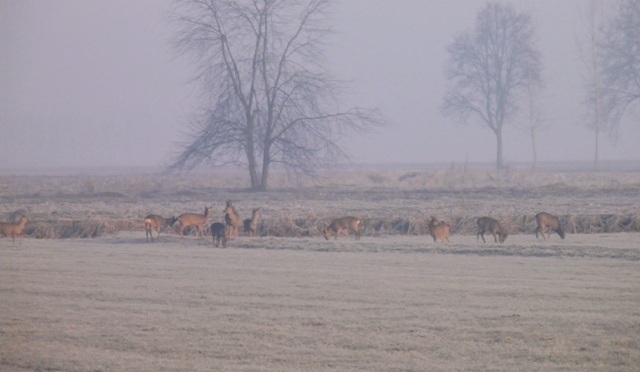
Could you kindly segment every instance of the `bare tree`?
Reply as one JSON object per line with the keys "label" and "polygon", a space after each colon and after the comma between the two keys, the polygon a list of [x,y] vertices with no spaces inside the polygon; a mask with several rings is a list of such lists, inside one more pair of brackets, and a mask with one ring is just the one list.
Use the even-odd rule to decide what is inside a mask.
{"label": "bare tree", "polygon": [[602,84],[604,88],[603,111],[605,118],[610,124],[610,134],[616,139],[618,135],[620,121],[631,106],[636,107],[640,101],[640,0],[620,0],[614,15],[604,26],[604,37],[600,46],[602,57]]}
{"label": "bare tree", "polygon": [[530,15],[516,12],[512,6],[494,2],[490,2],[477,13],[475,31],[461,33],[447,48],[450,60],[446,69],[446,76],[449,81],[450,87],[444,99],[443,110],[446,115],[457,115],[464,123],[471,119],[476,120],[490,128],[496,136],[497,145],[496,168],[503,169],[503,142],[502,131],[504,126],[518,110],[518,101],[529,84],[541,84],[541,55],[534,45],[534,29]]}
{"label": "bare tree", "polygon": [[537,169],[538,162],[537,143],[537,134],[547,127],[544,119],[540,99],[541,90],[544,86],[543,81],[531,71],[527,70],[526,80],[525,103],[524,113],[526,117],[524,126],[530,136],[532,145],[533,158],[532,169]]}
{"label": "bare tree", "polygon": [[595,141],[594,168],[598,169],[600,154],[600,143],[601,133],[607,132],[607,121],[604,115],[603,107],[604,91],[602,83],[602,73],[603,65],[600,50],[603,35],[602,30],[602,26],[604,19],[603,8],[603,2],[599,0],[589,0],[585,5],[582,19],[585,31],[583,37],[578,39],[577,42],[586,71],[584,78],[585,93],[582,103],[585,110],[585,124],[589,129],[594,131]]}
{"label": "bare tree", "polygon": [[329,0],[177,0],[176,22],[180,28],[175,43],[178,52],[188,54],[196,61],[197,73],[194,80],[201,85],[205,107],[191,124],[181,152],[169,168],[176,169],[190,169],[203,163],[213,166],[233,164],[247,167],[253,190],[267,190],[270,167],[276,163],[292,173],[312,175],[317,166],[347,158],[348,154],[338,141],[348,132],[360,132],[383,122],[374,110],[355,108],[343,110],[340,105],[343,84],[328,74],[322,47],[330,31],[326,15],[329,5]]}

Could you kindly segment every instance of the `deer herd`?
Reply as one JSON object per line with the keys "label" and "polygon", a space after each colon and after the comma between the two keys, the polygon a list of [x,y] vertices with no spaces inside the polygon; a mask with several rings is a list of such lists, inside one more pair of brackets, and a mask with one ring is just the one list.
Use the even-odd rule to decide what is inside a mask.
{"label": "deer herd", "polygon": [[165,218],[155,214],[148,215],[144,220],[147,241],[151,240],[153,243],[153,236],[152,232],[156,230],[158,241],[160,231],[170,228],[176,228],[180,236],[184,237],[185,230],[189,228],[195,228],[198,236],[203,236],[208,227],[213,237],[213,243],[217,248],[221,242],[223,247],[226,247],[228,240],[237,238],[239,235],[239,229],[242,224],[245,234],[251,236],[257,234],[260,217],[260,208],[254,208],[250,219],[242,220],[231,201],[227,200],[225,209],[221,212],[224,214],[224,223],[219,222],[215,222],[208,226],[208,220],[211,215],[211,207],[205,207],[203,214],[193,213],[184,213],[176,217]]}
{"label": "deer herd", "polygon": [[[238,238],[241,225],[245,236],[258,236],[258,229],[261,217],[260,208],[253,208],[251,218],[242,220],[231,201],[227,200],[223,211],[224,217],[224,222],[214,222],[209,227],[215,247],[221,245],[226,248],[228,240]],[[153,241],[152,230],[156,231],[159,239],[159,231],[175,226],[180,236],[184,236],[185,228],[196,227],[198,236],[203,236],[203,232],[207,229],[207,221],[210,216],[211,208],[205,207],[204,214],[190,213],[185,213],[176,217],[164,218],[158,215],[152,214],[144,219],[147,241]],[[355,233],[355,240],[361,240],[363,219],[351,216],[344,216],[331,221],[327,228],[320,232],[327,241],[333,236],[335,241],[342,234]],[[503,243],[508,235],[507,231],[496,219],[489,217],[481,217],[476,220],[478,228],[476,239],[478,243],[480,238],[486,243],[484,235],[488,233],[492,235],[496,243]],[[535,231],[536,239],[540,233],[545,240],[550,237],[551,232],[556,232],[563,240],[565,236],[558,218],[546,212],[540,212],[535,217],[537,224]],[[448,222],[432,217],[428,224],[429,233],[434,241],[449,242],[452,228]]]}
{"label": "deer herd", "polygon": [[[224,222],[215,222],[208,226],[208,220],[211,216],[211,207],[205,207],[203,214],[193,213],[184,213],[176,217],[165,218],[156,214],[150,214],[144,218],[144,222],[147,241],[154,241],[153,233],[155,229],[159,241],[160,231],[165,231],[171,228],[176,229],[179,235],[184,237],[186,229],[195,229],[198,236],[203,236],[208,229],[213,237],[213,243],[217,248],[221,244],[226,248],[228,240],[238,239],[240,226],[245,234],[251,236],[257,236],[261,217],[260,208],[253,208],[251,218],[242,220],[231,201],[227,200],[223,211],[224,217]],[[361,239],[363,220],[352,216],[346,216],[332,220],[326,229],[322,230],[322,236],[328,241],[332,235],[335,241],[342,234],[353,232],[357,241]],[[543,239],[549,239],[552,232],[557,233],[563,240],[565,236],[559,218],[548,213],[542,212],[535,216],[537,225],[535,229],[536,239],[540,233]],[[497,243],[503,243],[508,235],[507,231],[496,219],[489,217],[482,217],[477,219],[478,229],[476,239],[479,244],[480,236],[486,244],[484,235],[489,232]],[[0,222],[0,234],[6,237],[11,237],[13,245],[15,245],[15,238],[20,236],[20,243],[22,243],[25,227],[30,221],[22,215],[18,222]],[[449,242],[452,228],[448,222],[432,217],[428,224],[429,233],[434,241]]]}

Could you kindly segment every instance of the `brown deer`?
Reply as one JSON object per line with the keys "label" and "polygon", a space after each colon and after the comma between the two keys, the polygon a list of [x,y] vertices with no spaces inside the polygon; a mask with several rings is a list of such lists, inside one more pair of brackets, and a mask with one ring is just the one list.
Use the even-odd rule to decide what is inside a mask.
{"label": "brown deer", "polygon": [[222,245],[225,249],[227,244],[227,239],[226,228],[224,224],[219,222],[214,222],[210,227],[213,239],[213,243],[217,248],[222,241]]}
{"label": "brown deer", "polygon": [[178,219],[174,216],[166,219],[159,215],[153,214],[149,214],[151,215],[146,216],[144,220],[147,242],[148,242],[150,236],[152,243],[153,241],[152,231],[155,230],[158,236],[159,241],[159,234],[161,230],[164,230],[172,225]]}
{"label": "brown deer", "polygon": [[244,232],[250,236],[255,235],[257,232],[259,222],[261,215],[259,212],[261,208],[254,208],[252,211],[252,217],[249,219],[245,219],[243,223],[244,227]]}
{"label": "brown deer", "polygon": [[[548,230],[554,231],[563,239],[565,238],[565,234],[562,229],[560,221],[556,216],[550,214],[545,212],[540,212],[535,217],[538,225],[535,230],[536,238],[538,238],[538,233],[540,233],[544,239],[550,238],[551,232]],[[545,238],[544,232],[547,231],[547,237]]]}
{"label": "brown deer", "polygon": [[355,232],[355,240],[359,240],[361,237],[360,227],[362,220],[358,218],[350,216],[347,216],[335,219],[331,223],[326,229],[321,232],[327,241],[333,233],[335,241],[338,237],[341,231],[345,231],[349,232],[349,230]]}
{"label": "brown deer", "polygon": [[231,200],[227,200],[225,209],[222,211],[225,215],[225,221],[227,228],[227,234],[228,238],[233,239],[238,238],[238,232],[241,222],[242,224],[242,219],[233,206]]}
{"label": "brown deer", "polygon": [[196,227],[198,232],[198,236],[203,236],[203,231],[206,227],[207,220],[210,216],[210,207],[205,207],[204,215],[195,213],[184,213],[180,215],[176,218],[176,222],[180,224],[179,229],[179,234],[184,238],[184,232],[185,228],[192,226]]}
{"label": "brown deer", "polygon": [[0,222],[0,232],[3,236],[12,238],[12,243],[15,247],[15,237],[20,235],[20,240],[19,244],[21,244],[24,236],[24,230],[29,221],[25,216],[21,216],[19,222]]}
{"label": "brown deer", "polygon": [[448,223],[441,221],[436,218],[432,216],[428,226],[430,234],[434,240],[436,243],[438,238],[442,242],[449,242],[450,232],[450,227]]}
{"label": "brown deer", "polygon": [[484,243],[487,243],[483,235],[488,232],[492,234],[495,242],[499,242],[502,243],[507,239],[508,234],[498,221],[490,217],[482,217],[477,220],[478,229],[477,238],[477,242],[479,242],[479,237],[482,237]]}

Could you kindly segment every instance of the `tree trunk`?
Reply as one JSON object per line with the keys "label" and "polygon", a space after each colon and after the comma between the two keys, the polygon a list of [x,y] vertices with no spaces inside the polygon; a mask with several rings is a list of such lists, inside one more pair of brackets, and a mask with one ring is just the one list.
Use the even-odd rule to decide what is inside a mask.
{"label": "tree trunk", "polygon": [[499,129],[495,132],[497,140],[497,149],[496,168],[499,170],[503,168],[504,167],[503,160],[503,148],[502,135],[501,128],[497,128]]}
{"label": "tree trunk", "polygon": [[260,186],[255,190],[260,191],[268,191],[268,182],[270,163],[270,145],[266,143],[263,155],[263,162]]}
{"label": "tree trunk", "polygon": [[594,168],[597,170],[599,166],[599,134],[600,132],[598,127],[596,125],[595,138],[595,149]]}
{"label": "tree trunk", "polygon": [[246,112],[246,116],[247,124],[245,136],[246,147],[245,150],[247,158],[249,174],[250,173],[251,187],[255,189],[258,185],[259,180],[258,179],[256,167],[257,167],[257,164],[255,156],[255,147],[254,130],[255,126],[254,123],[255,117],[253,113]]}
{"label": "tree trunk", "polygon": [[536,145],[535,129],[532,125],[531,130],[531,135],[533,151],[533,162],[532,169],[535,170],[537,169],[537,165],[538,161]]}
{"label": "tree trunk", "polygon": [[252,189],[255,189],[259,184],[259,182],[256,170],[256,165],[255,154],[252,150],[248,149],[247,148],[246,154],[247,152],[248,165],[250,177],[251,185]]}

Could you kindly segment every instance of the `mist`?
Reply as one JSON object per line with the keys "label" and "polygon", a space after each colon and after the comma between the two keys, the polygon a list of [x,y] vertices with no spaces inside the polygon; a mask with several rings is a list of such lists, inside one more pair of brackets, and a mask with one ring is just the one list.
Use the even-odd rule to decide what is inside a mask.
{"label": "mist", "polygon": [[[198,90],[188,81],[194,72],[190,60],[175,55],[170,43],[176,28],[169,21],[171,1],[144,0],[54,1],[9,0],[0,3],[0,169],[38,169],[84,167],[163,166],[178,152],[191,116],[198,108]],[[444,71],[448,56],[445,48],[456,35],[474,27],[477,11],[485,4],[484,0],[444,0],[418,1],[351,0],[335,2],[331,18],[335,32],[327,42],[326,55],[330,69],[336,77],[349,81],[344,104],[379,108],[391,125],[344,139],[356,164],[495,162],[496,138],[489,129],[478,124],[465,125],[443,116],[440,109],[446,86]],[[537,0],[533,1],[510,1],[516,8],[532,14],[543,56],[545,88],[543,106],[547,127],[538,137],[539,161],[594,161],[594,133],[583,126],[581,62],[575,40],[582,31],[579,17],[583,4],[580,0]],[[627,119],[621,123],[619,140],[614,144],[606,140],[601,143],[601,160],[640,160],[640,128]],[[507,123],[504,132],[506,162],[531,162],[533,155],[529,135],[514,123]]]}

